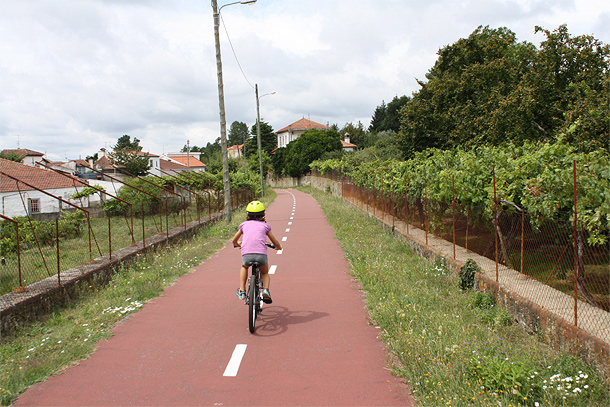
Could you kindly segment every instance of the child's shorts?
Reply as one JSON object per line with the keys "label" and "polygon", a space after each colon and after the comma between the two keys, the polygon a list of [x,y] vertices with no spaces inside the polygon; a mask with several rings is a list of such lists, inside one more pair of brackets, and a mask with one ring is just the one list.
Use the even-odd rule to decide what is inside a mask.
{"label": "child's shorts", "polygon": [[248,267],[254,262],[258,262],[260,267],[261,266],[265,266],[268,264],[268,260],[267,255],[263,254],[258,254],[254,253],[252,254],[248,254],[242,255],[242,263],[243,265]]}

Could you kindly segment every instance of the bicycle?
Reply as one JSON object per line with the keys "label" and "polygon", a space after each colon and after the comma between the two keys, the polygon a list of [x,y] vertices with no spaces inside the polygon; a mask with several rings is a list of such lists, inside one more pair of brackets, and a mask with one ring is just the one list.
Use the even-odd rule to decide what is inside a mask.
{"label": "bicycle", "polygon": [[[254,333],[255,329],[256,320],[258,316],[262,311],[263,301],[262,293],[263,289],[261,275],[259,268],[260,264],[255,261],[250,264],[252,271],[247,283],[245,304],[248,305],[249,317],[249,329],[250,333]],[[266,246],[270,248],[275,249],[273,244],[266,243]]]}

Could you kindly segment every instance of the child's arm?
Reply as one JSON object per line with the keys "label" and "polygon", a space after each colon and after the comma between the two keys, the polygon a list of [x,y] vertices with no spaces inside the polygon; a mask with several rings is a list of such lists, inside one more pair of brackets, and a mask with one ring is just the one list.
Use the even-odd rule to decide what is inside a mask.
{"label": "child's arm", "polygon": [[277,250],[282,250],[282,246],[280,243],[270,231],[267,235]]}
{"label": "child's arm", "polygon": [[235,247],[241,247],[241,245],[238,241],[241,236],[242,236],[242,232],[240,231],[238,231],[234,236],[232,240],[234,248]]}

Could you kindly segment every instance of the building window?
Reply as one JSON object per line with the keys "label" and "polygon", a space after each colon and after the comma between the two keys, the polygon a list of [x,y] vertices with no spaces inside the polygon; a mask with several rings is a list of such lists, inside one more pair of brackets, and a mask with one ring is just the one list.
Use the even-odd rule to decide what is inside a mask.
{"label": "building window", "polygon": [[30,214],[33,214],[40,213],[40,198],[29,198],[28,201]]}

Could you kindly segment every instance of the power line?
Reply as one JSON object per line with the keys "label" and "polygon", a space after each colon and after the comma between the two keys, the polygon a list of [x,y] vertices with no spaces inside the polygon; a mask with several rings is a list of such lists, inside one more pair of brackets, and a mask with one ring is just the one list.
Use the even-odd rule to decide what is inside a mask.
{"label": "power line", "polygon": [[254,87],[250,82],[244,72],[240,63],[238,59],[232,43],[228,33],[228,31],[221,13],[220,17],[228,39],[231,49],[239,67],[246,81],[250,86],[251,88],[255,88]]}

